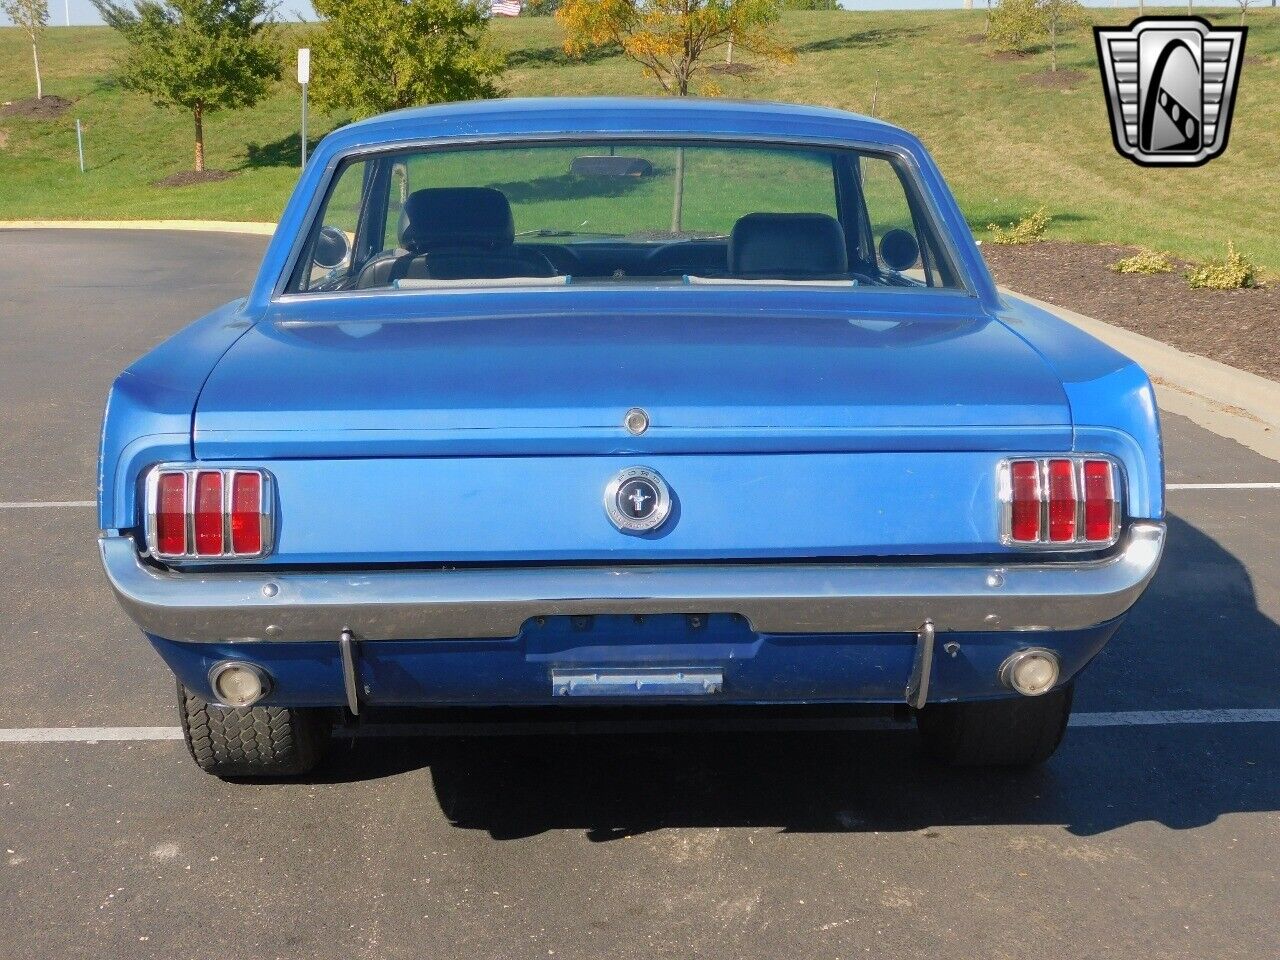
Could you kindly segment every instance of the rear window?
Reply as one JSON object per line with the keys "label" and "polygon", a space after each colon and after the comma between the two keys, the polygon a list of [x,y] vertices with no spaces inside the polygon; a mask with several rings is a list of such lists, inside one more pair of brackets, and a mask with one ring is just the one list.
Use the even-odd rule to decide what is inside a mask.
{"label": "rear window", "polygon": [[555,286],[628,282],[687,284],[792,283],[913,288],[954,287],[957,282],[919,196],[892,156],[849,151],[714,143],[586,143],[407,151],[345,162],[334,177],[289,288],[294,293],[480,286]]}

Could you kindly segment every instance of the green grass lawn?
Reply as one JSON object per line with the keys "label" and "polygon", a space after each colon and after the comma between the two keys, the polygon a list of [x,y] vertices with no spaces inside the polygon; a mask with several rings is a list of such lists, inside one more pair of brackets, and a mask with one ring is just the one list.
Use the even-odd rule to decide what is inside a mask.
{"label": "green grass lawn", "polygon": [[[1263,7],[1249,11],[1250,34],[1229,149],[1224,156],[1197,170],[1142,169],[1119,157],[1112,148],[1090,34],[1077,32],[1060,52],[1061,67],[1083,75],[1066,91],[1036,82],[1047,66],[1047,53],[1020,60],[993,59],[980,40],[985,14],[931,11],[791,13],[782,26],[798,53],[795,64],[743,82],[728,76],[719,81],[725,95],[813,103],[870,112],[910,129],[929,145],[979,236],[989,221],[1009,221],[1044,204],[1054,216],[1049,235],[1061,239],[1151,245],[1194,258],[1219,253],[1228,238],[1271,270],[1280,270],[1280,11]],[[153,187],[154,181],[191,166],[191,118],[119,89],[110,72],[120,41],[106,28],[49,29],[41,55],[47,92],[76,100],[71,111],[56,121],[0,119],[0,219],[193,218],[275,220],[297,175],[298,90],[289,80],[254,110],[215,114],[205,121],[209,166],[238,172],[228,181],[181,188]],[[494,43],[510,53],[504,87],[513,95],[654,93],[655,85],[622,57],[605,55],[574,63],[559,52],[560,31],[551,20],[522,18],[494,22]],[[17,29],[0,28],[0,102],[33,95],[29,53]],[[78,115],[85,125],[87,174],[77,171],[74,120]],[[1097,22],[1126,23],[1136,10],[1092,9]],[[312,134],[324,132],[344,118],[313,115]],[[285,43],[292,48],[310,28],[289,27]],[[1239,14],[1224,10],[1208,15],[1215,22],[1234,23]]]}

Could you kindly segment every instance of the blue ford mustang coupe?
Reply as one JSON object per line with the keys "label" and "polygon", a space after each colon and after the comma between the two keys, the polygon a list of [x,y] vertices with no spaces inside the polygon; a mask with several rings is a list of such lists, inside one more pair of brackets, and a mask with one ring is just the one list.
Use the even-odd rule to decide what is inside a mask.
{"label": "blue ford mustang coupe", "polygon": [[1046,760],[1063,736],[1077,673],[1101,650],[1154,574],[1164,541],[1161,445],[1152,387],[1139,367],[1052,314],[996,289],[957,205],[919,141],[891,124],[828,109],[697,100],[559,99],[468,103],[392,113],[340,129],[321,142],[293,193],[249,295],[198,320],[125,370],[110,391],[100,461],[100,553],[116,595],[178,677],[181,724],[198,765],[220,776],[300,774],[316,764],[334,723],[409,706],[881,704],[913,711],[928,752],[951,763],[1026,764]]}

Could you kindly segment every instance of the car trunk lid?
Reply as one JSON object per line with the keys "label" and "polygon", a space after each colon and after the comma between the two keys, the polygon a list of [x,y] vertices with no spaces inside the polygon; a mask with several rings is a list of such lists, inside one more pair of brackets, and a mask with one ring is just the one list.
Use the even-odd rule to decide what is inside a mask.
{"label": "car trunk lid", "polygon": [[[848,301],[797,294],[768,310],[769,296],[725,298],[695,307],[667,293],[646,298],[646,310],[627,309],[615,298],[585,295],[580,302],[564,292],[519,296],[403,295],[284,301],[237,341],[212,371],[195,410],[194,441],[198,458],[324,457],[896,450],[1068,450],[1072,435],[1067,400],[1056,374],[1026,342],[963,296],[911,294],[877,296],[875,309],[850,308]],[[651,423],[642,437],[623,427],[627,410],[640,407]]]}

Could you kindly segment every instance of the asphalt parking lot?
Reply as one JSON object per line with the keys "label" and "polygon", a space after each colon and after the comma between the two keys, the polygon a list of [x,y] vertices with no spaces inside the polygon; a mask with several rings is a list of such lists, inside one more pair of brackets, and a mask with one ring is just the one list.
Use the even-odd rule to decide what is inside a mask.
{"label": "asphalt parking lot", "polygon": [[93,509],[96,444],[105,390],[120,368],[201,312],[247,290],[266,238],[166,232],[0,231],[0,622],[6,629],[0,691],[0,958],[237,957],[628,958],[632,957],[1277,958],[1280,943],[1280,465],[1174,416],[1165,423],[1170,489],[1170,545],[1156,583],[1078,688],[1076,722],[1056,758],[1034,774],[944,771],[918,757],[911,733],[900,730],[524,736],[500,740],[361,738],[344,741],[310,782],[231,785],[201,773],[178,741],[20,742],[11,732],[36,728],[170,727],[176,723],[172,677],[112,600],[97,561]]}

